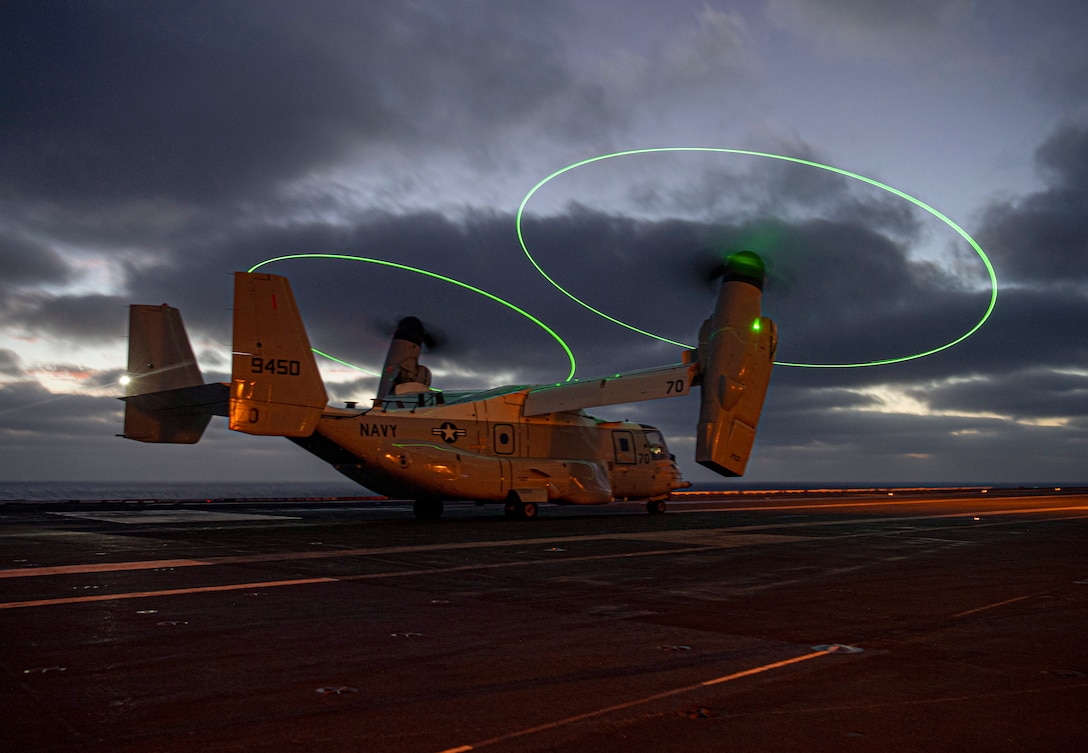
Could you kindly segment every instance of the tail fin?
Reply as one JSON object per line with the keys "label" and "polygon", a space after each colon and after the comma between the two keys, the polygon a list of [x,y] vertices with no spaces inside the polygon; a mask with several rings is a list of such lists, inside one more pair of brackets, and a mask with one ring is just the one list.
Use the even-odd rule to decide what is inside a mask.
{"label": "tail fin", "polygon": [[178,309],[165,305],[130,305],[128,368],[125,396],[124,438],[153,443],[194,443],[199,440],[223,397],[218,385],[205,385],[194,355]]}
{"label": "tail fin", "polygon": [[770,378],[777,341],[776,327],[772,321],[761,316],[760,305],[765,275],[762,259],[750,252],[741,252],[728,259],[715,312],[702,326],[698,350],[701,379],[701,408],[697,436],[696,461],[724,476],[740,476],[744,473],[756,435],[756,429]]}
{"label": "tail fin", "polygon": [[313,433],[328,400],[289,282],[285,277],[267,274],[236,272],[235,277],[232,380],[230,399],[230,428],[248,434],[305,437]]}

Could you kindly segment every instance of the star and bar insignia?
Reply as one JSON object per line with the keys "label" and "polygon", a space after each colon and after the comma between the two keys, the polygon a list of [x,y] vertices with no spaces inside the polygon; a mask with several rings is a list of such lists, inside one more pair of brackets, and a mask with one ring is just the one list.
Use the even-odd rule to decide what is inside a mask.
{"label": "star and bar insignia", "polygon": [[432,429],[432,434],[436,436],[441,436],[444,442],[448,444],[452,444],[456,442],[458,438],[467,435],[467,430],[456,427],[452,422],[445,422],[439,427]]}

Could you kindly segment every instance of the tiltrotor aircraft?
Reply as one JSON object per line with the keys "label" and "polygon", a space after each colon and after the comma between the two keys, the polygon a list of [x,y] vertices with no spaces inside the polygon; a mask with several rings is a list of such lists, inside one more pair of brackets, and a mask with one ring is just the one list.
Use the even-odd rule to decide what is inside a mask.
{"label": "tiltrotor aircraft", "polygon": [[430,388],[430,371],[418,361],[425,332],[418,318],[405,318],[396,327],[371,408],[331,406],[287,278],[269,274],[235,272],[232,382],[205,384],[177,309],[164,305],[132,305],[123,437],[150,443],[196,443],[214,414],[227,416],[232,431],[286,437],[364,487],[392,498],[414,500],[415,515],[426,520],[442,515],[444,499],[503,504],[508,517],[534,518],[540,504],[601,505],[616,500],[645,500],[650,512],[663,512],[671,491],[687,487],[660,431],[638,423],[604,420],[587,415],[585,408],[686,395],[696,385],[702,390],[695,461],[725,476],[742,476],[750,455],[773,364],[777,340],[775,324],[759,310],[766,270],[759,256],[747,251],[732,255],[724,264],[716,308],[700,329],[697,349],[685,352],[681,363],[602,378],[536,386],[512,386],[473,391],[440,391]]}

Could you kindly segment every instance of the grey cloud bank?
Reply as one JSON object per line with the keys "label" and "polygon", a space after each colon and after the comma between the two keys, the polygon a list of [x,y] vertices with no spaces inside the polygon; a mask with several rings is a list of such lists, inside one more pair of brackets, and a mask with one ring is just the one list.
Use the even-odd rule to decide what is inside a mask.
{"label": "grey cloud bank", "polygon": [[[522,196],[544,176],[574,161],[622,147],[702,145],[781,151],[859,170],[943,208],[949,203],[992,259],[1002,285],[995,314],[972,338],[935,356],[898,365],[846,370],[777,369],[747,482],[1065,482],[1084,479],[1088,390],[1088,118],[1076,100],[1053,95],[1082,85],[1088,54],[1058,30],[1086,20],[1076,6],[1042,2],[1029,19],[1008,4],[924,3],[894,13],[848,2],[809,6],[780,0],[738,4],[535,4],[531,10],[491,3],[11,3],[2,10],[0,104],[0,479],[189,477],[325,479],[333,473],[277,439],[259,442],[217,429],[196,449],[154,448],[120,440],[116,379],[124,363],[125,304],[168,302],[181,308],[205,363],[208,379],[222,379],[229,347],[230,272],[282,253],[317,252],[377,257],[455,277],[523,307],[570,341],[582,377],[676,361],[680,352],[602,321],[557,292],[523,259],[513,215]],[[708,248],[754,247],[772,266],[764,307],[780,326],[779,360],[830,363],[907,355],[955,339],[985,312],[989,291],[981,265],[964,245],[905,201],[808,168],[680,155],[605,167],[550,187],[526,213],[525,238],[547,271],[575,294],[614,316],[672,338],[691,343],[714,294],[697,279]],[[291,276],[316,347],[371,366],[383,351],[389,322],[412,313],[442,329],[450,344],[429,357],[447,387],[554,380],[565,375],[565,357],[545,333],[507,309],[445,283],[374,265],[326,261],[285,262],[269,270]],[[689,400],[599,410],[661,425],[693,480],[710,480],[684,456],[697,412]],[[366,400],[374,386],[366,377],[339,375],[336,398]],[[1002,46],[1020,56],[1016,76],[985,71]],[[979,31],[959,54],[944,41],[967,23]],[[876,40],[891,27],[894,53],[875,62]],[[830,93],[826,100],[788,96],[799,88]],[[975,112],[964,112],[963,89],[976,90]]]}

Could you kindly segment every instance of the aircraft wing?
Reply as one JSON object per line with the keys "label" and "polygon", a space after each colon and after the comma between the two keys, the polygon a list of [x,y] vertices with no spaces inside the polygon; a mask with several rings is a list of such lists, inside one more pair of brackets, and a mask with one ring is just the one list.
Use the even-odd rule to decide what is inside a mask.
{"label": "aircraft wing", "polygon": [[567,411],[590,407],[651,400],[688,394],[698,371],[698,363],[675,365],[619,374],[612,376],[536,387],[529,392],[524,407],[524,415],[528,416]]}

